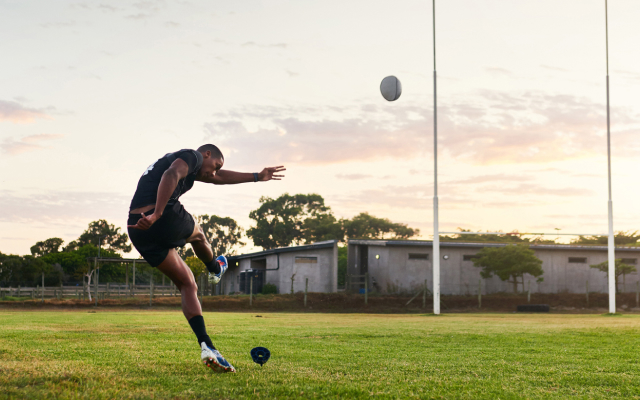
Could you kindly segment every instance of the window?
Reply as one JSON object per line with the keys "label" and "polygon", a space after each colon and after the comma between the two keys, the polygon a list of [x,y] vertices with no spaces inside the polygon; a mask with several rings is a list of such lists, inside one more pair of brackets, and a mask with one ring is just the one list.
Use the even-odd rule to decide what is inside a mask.
{"label": "window", "polygon": [[479,258],[479,256],[475,255],[463,255],[463,261],[473,261],[475,259]]}
{"label": "window", "polygon": [[296,256],[295,259],[295,263],[315,264],[317,264],[317,257],[313,256]]}
{"label": "window", "polygon": [[622,263],[632,265],[636,265],[637,263],[637,259],[635,258],[623,258],[621,259]]}
{"label": "window", "polygon": [[409,253],[408,258],[410,260],[428,260],[429,258],[429,254],[427,253]]}
{"label": "window", "polygon": [[587,262],[587,258],[585,257],[569,257],[568,260],[569,263],[579,263],[586,264]]}

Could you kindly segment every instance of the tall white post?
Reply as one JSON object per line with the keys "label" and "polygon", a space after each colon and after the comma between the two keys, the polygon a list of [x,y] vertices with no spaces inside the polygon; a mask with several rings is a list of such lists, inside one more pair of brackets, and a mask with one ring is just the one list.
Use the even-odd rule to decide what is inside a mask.
{"label": "tall white post", "polygon": [[433,208],[434,212],[433,227],[433,259],[432,263],[433,271],[433,311],[435,315],[440,314],[440,254],[438,209],[437,174],[437,100],[436,82],[437,80],[436,69],[436,39],[435,16],[435,0],[432,0],[433,6],[433,55],[434,69],[433,73],[434,97],[434,187]]}
{"label": "tall white post", "polygon": [[606,41],[606,86],[607,108],[607,145],[608,167],[608,280],[609,302],[609,313],[616,313],[616,300],[615,251],[615,246],[613,224],[612,186],[611,181],[611,160],[610,127],[609,82],[608,47],[608,7],[607,0],[605,0],[605,19]]}

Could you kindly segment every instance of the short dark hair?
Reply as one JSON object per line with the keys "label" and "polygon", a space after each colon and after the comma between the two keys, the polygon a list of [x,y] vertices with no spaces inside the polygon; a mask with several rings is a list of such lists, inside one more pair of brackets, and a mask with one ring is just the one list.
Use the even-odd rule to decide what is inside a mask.
{"label": "short dark hair", "polygon": [[202,153],[207,152],[205,151],[210,151],[213,158],[219,158],[223,160],[224,160],[224,157],[222,153],[218,147],[212,144],[206,144],[201,146],[196,150]]}

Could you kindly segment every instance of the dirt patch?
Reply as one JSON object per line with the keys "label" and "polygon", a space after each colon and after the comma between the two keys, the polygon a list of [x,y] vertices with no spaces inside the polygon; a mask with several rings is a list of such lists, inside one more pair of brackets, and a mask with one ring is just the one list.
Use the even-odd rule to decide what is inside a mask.
{"label": "dirt patch", "polygon": [[[370,294],[368,298],[368,304],[364,304],[364,295],[337,293],[309,293],[307,299],[307,308],[304,307],[304,295],[300,293],[292,295],[255,295],[251,306],[249,296],[208,296],[203,298],[203,311],[288,312],[328,312],[351,313],[427,313],[432,311],[432,298],[427,296],[425,309],[422,306],[422,296],[418,296],[409,305],[405,304],[414,296]],[[518,304],[527,304],[527,295],[499,294],[482,296],[482,308],[478,308],[478,296],[441,296],[441,311],[446,312],[514,312]],[[532,294],[530,304],[549,304],[552,312],[571,313],[603,313],[608,309],[608,295],[591,293],[588,305],[585,294]],[[135,309],[172,310],[180,309],[180,296],[157,297],[153,299],[153,305],[149,306],[149,297],[141,297],[105,299],[98,302],[99,308],[110,309]],[[0,309],[29,309],[33,310],[48,309],[95,309],[94,302],[71,299],[48,299],[43,303],[39,300],[11,301],[0,301]],[[638,312],[635,294],[617,294],[617,304],[620,312]]]}

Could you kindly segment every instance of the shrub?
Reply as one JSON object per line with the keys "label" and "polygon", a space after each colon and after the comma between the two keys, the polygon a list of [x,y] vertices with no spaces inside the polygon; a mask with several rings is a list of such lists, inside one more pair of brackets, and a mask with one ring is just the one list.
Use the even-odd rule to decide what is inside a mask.
{"label": "shrub", "polygon": [[278,292],[277,286],[274,284],[267,283],[263,285],[261,293],[264,294],[277,294]]}

